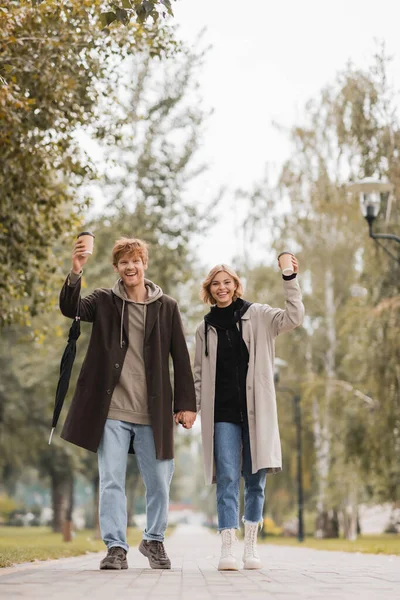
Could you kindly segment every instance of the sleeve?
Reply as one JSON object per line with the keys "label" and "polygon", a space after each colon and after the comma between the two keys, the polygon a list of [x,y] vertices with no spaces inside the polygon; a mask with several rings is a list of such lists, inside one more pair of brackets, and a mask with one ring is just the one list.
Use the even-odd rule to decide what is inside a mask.
{"label": "sleeve", "polygon": [[81,278],[83,273],[81,270],[79,274],[77,274],[71,271],[68,276],[68,285],[71,286],[75,286]]}
{"label": "sleeve", "polygon": [[173,412],[176,413],[182,410],[186,410],[196,412],[196,402],[192,372],[189,354],[185,338],[181,316],[177,305],[175,305],[173,314],[171,342],[170,351],[173,363],[174,375],[174,407]]}
{"label": "sleeve", "polygon": [[77,314],[79,304],[79,313],[82,321],[93,322],[95,319],[96,311],[96,307],[98,299],[98,291],[96,290],[91,294],[84,298],[81,298],[80,294],[81,288],[81,277],[79,276],[75,283],[70,283],[71,274],[69,274],[60,293],[59,302],[61,312],[65,317],[74,318]]}
{"label": "sleeve", "polygon": [[201,408],[201,389],[202,367],[203,341],[199,327],[196,332],[195,354],[194,369],[194,384],[195,388],[196,400],[197,412],[200,412]]}
{"label": "sleeve", "polygon": [[271,329],[274,337],[282,333],[290,331],[302,324],[304,316],[304,307],[300,287],[296,277],[289,280],[283,280],[283,285],[285,301],[285,309],[273,308],[268,305],[262,305],[263,311],[264,321],[267,327]]}

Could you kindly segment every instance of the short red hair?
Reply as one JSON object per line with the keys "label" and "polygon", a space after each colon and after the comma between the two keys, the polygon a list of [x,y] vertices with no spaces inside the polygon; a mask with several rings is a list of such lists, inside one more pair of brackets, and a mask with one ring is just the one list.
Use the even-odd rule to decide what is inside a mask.
{"label": "short red hair", "polygon": [[148,247],[147,243],[142,240],[134,238],[126,238],[124,237],[117,240],[114,245],[112,252],[113,265],[117,266],[118,263],[121,258],[126,255],[136,258],[140,257],[144,265],[148,265]]}

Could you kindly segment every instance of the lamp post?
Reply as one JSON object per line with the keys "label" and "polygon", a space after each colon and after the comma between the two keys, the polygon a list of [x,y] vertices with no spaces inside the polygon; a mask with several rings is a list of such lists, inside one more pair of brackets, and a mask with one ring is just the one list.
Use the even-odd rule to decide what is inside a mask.
{"label": "lamp post", "polygon": [[382,244],[377,240],[382,239],[394,241],[400,243],[400,237],[393,234],[381,233],[374,233],[372,227],[375,220],[379,213],[381,202],[381,195],[392,191],[393,187],[389,181],[376,179],[368,177],[347,185],[349,192],[359,193],[361,211],[368,223],[369,231],[369,236],[379,245],[385,250],[385,252],[400,264],[400,259],[393,254]]}
{"label": "lamp post", "polygon": [[[296,429],[296,441],[297,463],[297,495],[298,517],[298,533],[297,538],[299,542],[304,542],[304,525],[303,506],[304,502],[303,497],[302,455],[302,430],[301,407],[301,396],[291,388],[286,386],[279,386],[276,390],[291,394],[293,399],[294,413],[294,417]],[[276,357],[275,360],[275,371],[274,375],[275,385],[279,384],[279,368],[288,364],[284,361]]]}

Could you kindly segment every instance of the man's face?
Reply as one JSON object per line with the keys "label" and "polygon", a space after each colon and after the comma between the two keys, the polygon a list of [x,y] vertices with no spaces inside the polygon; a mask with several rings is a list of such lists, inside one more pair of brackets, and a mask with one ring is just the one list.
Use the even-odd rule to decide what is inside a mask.
{"label": "man's face", "polygon": [[123,282],[124,286],[127,288],[133,288],[139,285],[143,285],[144,281],[145,271],[148,264],[144,264],[141,257],[133,255],[123,255],[119,260],[117,265],[113,267],[118,273]]}

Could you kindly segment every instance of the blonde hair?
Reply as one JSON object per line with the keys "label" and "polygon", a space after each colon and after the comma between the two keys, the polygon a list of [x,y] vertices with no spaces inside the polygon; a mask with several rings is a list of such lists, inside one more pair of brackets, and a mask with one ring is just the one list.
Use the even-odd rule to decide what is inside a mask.
{"label": "blonde hair", "polygon": [[232,268],[227,265],[223,264],[219,264],[212,268],[208,274],[206,278],[202,283],[201,291],[200,296],[203,302],[207,304],[214,305],[216,304],[216,300],[213,297],[210,291],[211,284],[217,274],[221,272],[225,272],[235,281],[236,288],[233,299],[235,300],[243,296],[243,292],[244,292],[242,283],[238,275]]}
{"label": "blonde hair", "polygon": [[148,247],[147,243],[139,239],[133,238],[126,238],[124,237],[117,240],[114,245],[112,252],[113,265],[117,265],[122,256],[127,255],[132,256],[135,258],[139,257],[142,261],[145,266],[148,262]]}

